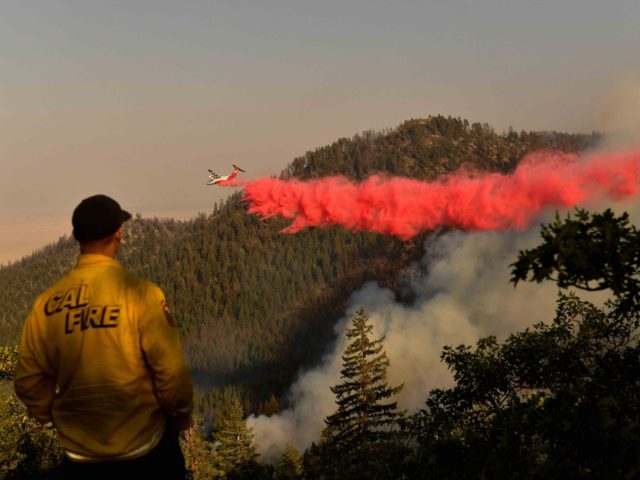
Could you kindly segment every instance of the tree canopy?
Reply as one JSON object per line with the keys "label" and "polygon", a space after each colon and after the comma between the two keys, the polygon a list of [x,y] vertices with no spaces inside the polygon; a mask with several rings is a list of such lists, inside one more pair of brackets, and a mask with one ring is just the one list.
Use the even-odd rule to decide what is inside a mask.
{"label": "tree canopy", "polygon": [[[542,229],[543,243],[533,250],[521,252],[512,272],[514,281],[525,279],[532,270],[534,280],[553,279],[561,287],[572,286],[586,290],[610,288],[614,297],[602,308],[582,300],[574,294],[559,293],[556,316],[550,324],[542,323],[512,335],[501,345],[494,336],[480,339],[475,348],[469,346],[445,347],[442,357],[454,374],[455,387],[431,391],[424,408],[414,418],[414,432],[419,444],[412,468],[414,478],[504,478],[636,478],[640,472],[640,319],[636,293],[636,229],[628,225],[628,215],[616,216],[609,211],[599,214],[578,211],[563,221],[559,219]],[[599,252],[606,245],[614,252]],[[600,268],[592,268],[591,261]]]}
{"label": "tree canopy", "polygon": [[370,338],[373,328],[363,308],[359,308],[352,320],[352,326],[347,329],[345,334],[351,340],[342,356],[341,383],[331,387],[331,391],[336,395],[337,411],[325,419],[326,427],[323,433],[322,457],[328,476],[332,478],[354,478],[354,475],[372,479],[385,478],[391,473],[389,459],[394,457],[403,446],[402,423],[405,412],[398,410],[394,397],[404,386],[388,386],[387,371],[390,364],[383,347],[384,337],[374,340]]}
{"label": "tree canopy", "polygon": [[629,217],[627,213],[616,216],[609,208],[602,213],[591,213],[583,209],[576,209],[574,214],[568,214],[564,220],[557,215],[555,221],[548,225],[543,225],[541,233],[544,242],[536,248],[520,252],[518,259],[513,265],[512,282],[516,284],[530,276],[533,281],[554,280],[560,288],[574,287],[589,291],[609,289],[620,302],[623,309],[632,309],[637,307],[640,303],[640,233],[635,226],[629,224]]}

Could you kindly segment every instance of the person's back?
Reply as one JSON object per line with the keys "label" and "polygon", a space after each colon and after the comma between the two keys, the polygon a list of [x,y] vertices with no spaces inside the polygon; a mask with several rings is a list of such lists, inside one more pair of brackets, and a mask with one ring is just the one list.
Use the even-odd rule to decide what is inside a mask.
{"label": "person's back", "polygon": [[[82,253],[75,268],[37,298],[24,326],[15,381],[16,392],[36,418],[44,423],[52,421],[67,455],[77,465],[83,462],[91,463],[120,462],[144,457],[158,445],[168,429],[178,430],[188,425],[192,396],[190,373],[183,355],[176,326],[168,311],[163,293],[157,286],[126,271],[113,257],[117,250],[122,232],[119,225],[114,238],[83,240],[88,237],[77,231],[81,222],[74,211],[74,235],[80,240]],[[104,234],[99,231],[92,236]]]}

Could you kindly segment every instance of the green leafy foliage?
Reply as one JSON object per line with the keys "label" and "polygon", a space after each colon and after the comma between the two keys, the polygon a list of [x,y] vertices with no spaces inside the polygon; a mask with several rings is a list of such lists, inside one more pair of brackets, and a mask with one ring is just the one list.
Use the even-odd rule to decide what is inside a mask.
{"label": "green leafy foliage", "polygon": [[5,346],[0,348],[0,479],[36,479],[45,478],[61,464],[63,453],[62,448],[56,438],[55,431],[44,427],[29,415],[25,407],[13,393],[11,386],[15,371],[18,353],[18,347]]}
{"label": "green leafy foliage", "polygon": [[438,478],[636,478],[640,473],[640,318],[637,293],[637,230],[629,225],[626,213],[616,218],[610,210],[598,215],[579,210],[576,214],[542,228],[543,243],[533,250],[521,252],[512,272],[514,282],[526,279],[531,270],[533,280],[553,279],[561,287],[571,286],[586,290],[611,289],[614,297],[602,309],[573,295],[559,295],[556,317],[551,324],[540,324],[511,336],[501,345],[493,336],[481,339],[474,350],[470,346],[446,347],[441,356],[454,373],[455,387],[431,391],[423,410],[414,417],[414,433],[419,445],[412,463],[412,477],[427,478],[427,473]]}
{"label": "green leafy foliage", "polygon": [[0,454],[0,478],[9,480],[43,479],[61,465],[63,454],[62,448],[56,438],[55,431],[45,428],[28,415],[25,408],[14,395],[4,393],[0,390]]}
{"label": "green leafy foliage", "polygon": [[569,214],[563,220],[557,215],[555,221],[549,225],[543,225],[541,234],[544,241],[541,245],[533,249],[520,252],[518,260],[513,264],[512,283],[527,279],[529,273],[534,281],[553,280],[563,289],[571,286],[590,291],[608,289],[621,300],[623,309],[638,305],[640,298],[640,281],[637,276],[640,271],[640,233],[635,226],[629,224],[628,214],[624,213],[617,217],[609,208],[603,213],[591,213],[578,208],[573,215]]}
{"label": "green leafy foliage", "polygon": [[640,319],[637,315],[621,317],[616,307],[604,311],[571,295],[560,295],[556,317],[551,325],[539,324],[528,330],[512,335],[501,345],[492,337],[480,340],[475,349],[465,346],[444,349],[443,359],[453,371],[456,384],[453,388],[432,391],[424,409],[414,418],[419,445],[416,471],[430,472],[437,477],[452,478],[631,478],[640,472],[640,355],[637,342]]}
{"label": "green leafy foliage", "polygon": [[5,380],[11,380],[14,376],[17,361],[18,351],[18,346],[0,346],[0,381]]}

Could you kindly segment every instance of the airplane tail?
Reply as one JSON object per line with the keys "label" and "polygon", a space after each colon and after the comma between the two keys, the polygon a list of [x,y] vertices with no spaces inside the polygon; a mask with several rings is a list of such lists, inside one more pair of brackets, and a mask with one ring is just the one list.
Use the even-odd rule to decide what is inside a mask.
{"label": "airplane tail", "polygon": [[241,168],[234,164],[232,164],[234,168],[235,169],[239,171],[244,173],[245,171]]}

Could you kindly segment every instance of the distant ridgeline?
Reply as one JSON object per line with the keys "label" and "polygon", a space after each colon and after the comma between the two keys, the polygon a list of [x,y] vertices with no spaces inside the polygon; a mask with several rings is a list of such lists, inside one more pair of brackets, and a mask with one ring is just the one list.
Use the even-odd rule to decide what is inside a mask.
{"label": "distant ridgeline", "polygon": [[[183,334],[184,344],[197,381],[202,387],[241,387],[250,398],[261,401],[282,393],[301,367],[316,363],[333,337],[333,323],[343,315],[347,296],[371,279],[399,292],[404,271],[423,254],[424,235],[408,242],[369,233],[354,233],[339,229],[316,229],[289,236],[278,233],[287,223],[280,220],[263,221],[247,214],[238,192],[206,214],[188,221],[134,218],[125,228],[125,240],[119,258],[126,267],[158,284],[165,291]],[[526,153],[542,148],[576,152],[596,145],[598,135],[526,132],[496,134],[490,126],[455,118],[439,116],[405,122],[397,128],[380,133],[367,132],[309,152],[293,161],[280,176],[305,179],[338,174],[359,180],[378,172],[431,180],[465,166],[477,170],[509,172]],[[24,318],[37,294],[72,267],[79,250],[72,239],[64,238],[15,263],[0,269],[0,345],[16,345]]]}

